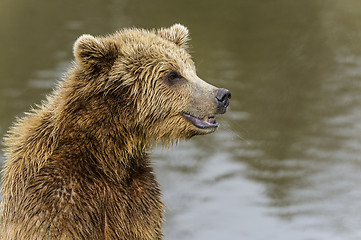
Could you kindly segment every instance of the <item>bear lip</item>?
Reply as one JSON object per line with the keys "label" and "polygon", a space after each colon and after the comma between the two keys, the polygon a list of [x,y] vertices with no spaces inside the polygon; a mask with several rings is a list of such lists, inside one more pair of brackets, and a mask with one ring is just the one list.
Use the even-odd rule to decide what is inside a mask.
{"label": "bear lip", "polygon": [[218,126],[218,124],[214,117],[212,116],[202,118],[196,117],[188,113],[184,112],[183,111],[182,115],[195,126],[202,129],[213,128],[217,128]]}

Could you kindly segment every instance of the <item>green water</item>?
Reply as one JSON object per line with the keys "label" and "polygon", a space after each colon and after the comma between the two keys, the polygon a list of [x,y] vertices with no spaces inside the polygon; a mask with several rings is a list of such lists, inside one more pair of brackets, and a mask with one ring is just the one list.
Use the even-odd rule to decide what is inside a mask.
{"label": "green water", "polygon": [[152,155],[158,179],[162,186],[165,202],[168,208],[164,239],[180,240],[187,239],[234,239],[261,240],[265,239],[290,240],[330,240],[361,239],[361,174],[361,3],[356,0],[312,0],[298,1],[294,0],[188,1],[118,1],[114,0],[94,1],[50,1],[0,0],[0,137],[4,134],[14,118],[45,98],[72,62],[72,45],[78,36],[84,33],[99,35],[112,32],[120,28],[133,26],[149,28],[166,27],[178,22],[187,25],[191,34],[191,51],[197,64],[198,74],[212,84],[230,89],[232,93],[231,105],[227,114],[218,118],[221,125],[218,131],[211,135],[196,137],[168,150],[155,149]]}

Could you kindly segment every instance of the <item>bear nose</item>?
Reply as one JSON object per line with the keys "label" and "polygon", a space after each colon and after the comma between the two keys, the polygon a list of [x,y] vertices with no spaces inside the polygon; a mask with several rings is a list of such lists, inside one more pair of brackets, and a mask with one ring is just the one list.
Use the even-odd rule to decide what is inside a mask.
{"label": "bear nose", "polygon": [[222,88],[220,89],[218,89],[216,95],[216,100],[218,104],[218,114],[220,114],[225,113],[227,108],[229,104],[229,100],[231,97],[231,92],[229,90]]}
{"label": "bear nose", "polygon": [[227,107],[228,107],[229,103],[229,99],[231,98],[231,94],[229,90],[222,88],[218,90],[215,98],[220,108],[224,109],[224,112]]}

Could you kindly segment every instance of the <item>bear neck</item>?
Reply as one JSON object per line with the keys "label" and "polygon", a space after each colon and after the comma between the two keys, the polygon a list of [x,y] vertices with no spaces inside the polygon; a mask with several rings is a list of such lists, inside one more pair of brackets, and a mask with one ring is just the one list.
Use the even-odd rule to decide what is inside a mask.
{"label": "bear neck", "polygon": [[[115,97],[100,94],[79,98],[79,94],[74,90],[61,92],[54,97],[53,102],[55,116],[59,125],[55,127],[59,130],[59,136],[66,136],[66,138],[62,137],[57,142],[59,146],[65,146],[68,148],[66,152],[80,152],[82,157],[86,152],[88,157],[80,160],[81,168],[89,168],[90,173],[95,170],[100,171],[113,180],[120,181],[127,181],[131,176],[152,172],[146,151],[150,149],[149,142],[138,126],[134,126],[134,120],[129,118],[132,114],[126,114],[132,111],[126,108],[127,104],[114,101]],[[61,105],[61,99],[68,99]],[[64,141],[60,144],[59,145],[59,141]]]}

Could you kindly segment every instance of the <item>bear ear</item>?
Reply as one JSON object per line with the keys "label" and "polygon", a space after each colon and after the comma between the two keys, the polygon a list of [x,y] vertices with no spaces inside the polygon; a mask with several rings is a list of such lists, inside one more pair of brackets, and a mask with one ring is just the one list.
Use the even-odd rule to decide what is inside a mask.
{"label": "bear ear", "polygon": [[76,61],[83,67],[89,69],[99,69],[97,70],[106,69],[110,69],[117,57],[118,51],[115,42],[106,41],[106,39],[97,38],[93,36],[88,34],[84,34],[78,38],[74,44],[73,50]]}
{"label": "bear ear", "polygon": [[188,29],[184,26],[180,24],[176,24],[168,28],[164,29],[164,28],[157,30],[156,34],[160,36],[163,38],[175,43],[176,44],[181,47],[186,47],[187,42],[189,39],[189,33]]}

